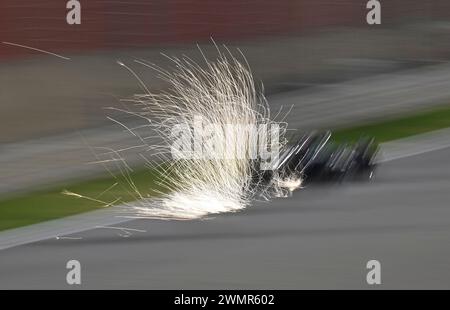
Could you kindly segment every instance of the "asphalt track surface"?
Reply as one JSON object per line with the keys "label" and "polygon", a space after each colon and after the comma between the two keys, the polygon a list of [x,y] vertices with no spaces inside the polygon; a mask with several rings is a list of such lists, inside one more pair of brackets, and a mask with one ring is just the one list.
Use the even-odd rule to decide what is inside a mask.
{"label": "asphalt track surface", "polygon": [[[379,169],[374,180],[370,182],[327,186],[314,186],[298,191],[291,198],[275,200],[271,203],[259,203],[237,214],[225,214],[207,220],[185,221],[134,220],[117,226],[140,230],[128,235],[117,229],[94,229],[69,236],[75,239],[52,239],[11,248],[0,251],[0,289],[43,289],[48,288],[65,289],[94,288],[117,289],[301,289],[390,288],[413,289],[450,288],[450,147],[440,150],[386,162]],[[82,284],[78,287],[66,284],[66,262],[73,259],[80,260]],[[382,284],[376,287],[366,284],[366,263],[373,259],[380,261]]]}

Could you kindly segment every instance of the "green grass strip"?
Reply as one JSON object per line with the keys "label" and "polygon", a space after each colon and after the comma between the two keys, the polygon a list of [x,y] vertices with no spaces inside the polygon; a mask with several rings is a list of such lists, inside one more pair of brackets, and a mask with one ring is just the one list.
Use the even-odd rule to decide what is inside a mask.
{"label": "green grass strip", "polygon": [[[129,202],[138,199],[137,193],[133,193],[125,178],[121,176],[116,177],[108,176],[75,183],[63,183],[52,189],[42,190],[26,194],[16,197],[7,198],[0,201],[0,231],[50,220],[103,208],[108,204],[114,201],[117,203]],[[158,171],[154,170],[141,168],[131,173],[133,182],[143,196],[153,196],[157,195],[156,190],[163,190],[155,183]],[[99,201],[97,201],[61,194],[64,189]]]}
{"label": "green grass strip", "polygon": [[335,141],[355,141],[363,135],[375,137],[378,142],[385,142],[432,131],[445,128],[450,127],[450,106],[438,108],[431,110],[423,111],[412,115],[384,121],[376,122],[348,128],[340,129],[333,133]]}

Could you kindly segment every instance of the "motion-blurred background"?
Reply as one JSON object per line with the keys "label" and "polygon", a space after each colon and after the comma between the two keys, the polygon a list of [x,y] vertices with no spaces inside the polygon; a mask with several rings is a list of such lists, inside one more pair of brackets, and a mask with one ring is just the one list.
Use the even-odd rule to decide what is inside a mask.
{"label": "motion-blurred background", "polygon": [[[211,44],[211,36],[217,43],[241,48],[248,59],[256,77],[264,82],[268,95],[372,74],[444,62],[450,57],[450,3],[445,0],[399,0],[381,1],[382,25],[368,25],[366,21],[366,0],[282,0],[278,1],[262,0],[229,1],[165,0],[102,1],[98,0],[81,1],[81,25],[69,25],[66,21],[66,2],[57,0],[26,1],[22,0],[1,0],[0,5],[0,36],[2,41],[24,45],[49,51],[70,57],[69,61],[19,47],[2,44],[0,48],[0,116],[0,142],[3,143],[62,133],[71,130],[98,126],[106,121],[102,107],[110,106],[119,98],[135,93],[138,85],[128,72],[116,64],[116,60],[128,61],[138,57],[163,65],[166,61],[160,52],[170,55],[189,54],[199,44],[204,47]],[[145,77],[152,89],[163,87],[148,69],[133,67]]]}
{"label": "motion-blurred background", "polygon": [[[0,251],[0,288],[67,288],[65,262],[77,258],[83,265],[83,288],[201,288],[271,288],[366,288],[367,261],[375,259],[382,263],[382,288],[449,288],[450,226],[449,202],[450,198],[450,0],[381,0],[381,24],[369,25],[366,20],[367,0],[81,0],[81,24],[70,25],[66,22],[67,0],[0,0]],[[239,213],[214,216],[210,221],[186,221],[130,220],[118,216],[121,205],[157,194],[156,171],[144,166],[136,147],[120,153],[133,168],[131,180],[107,175],[93,154],[128,148],[143,142],[106,117],[111,115],[132,128],[143,124],[105,107],[127,107],[122,100],[142,91],[138,81],[118,60],[128,65],[154,93],[166,88],[153,71],[135,62],[140,58],[166,68],[174,65],[161,53],[171,56],[186,55],[201,62],[197,43],[211,60],[217,55],[212,39],[219,45],[225,44],[237,56],[243,52],[257,80],[263,83],[273,115],[290,111],[287,117],[289,128],[304,130],[327,128],[333,130],[333,139],[350,141],[364,133],[380,141],[384,157],[371,182],[345,182],[328,186],[310,186],[297,192],[290,198],[255,204]],[[113,204],[120,206],[90,212]],[[143,196],[136,197],[136,187]]]}
{"label": "motion-blurred background", "polygon": [[[153,91],[164,89],[165,85],[154,77],[156,73],[132,61],[142,58],[167,68],[169,61],[161,53],[176,56],[184,54],[200,60],[197,44],[212,58],[215,52],[211,38],[218,44],[226,44],[234,53],[238,47],[245,54],[257,80],[264,82],[266,94],[274,108],[294,106],[289,116],[291,128],[332,127],[366,119],[382,117],[391,112],[410,111],[414,108],[445,103],[450,97],[448,60],[450,56],[450,3],[446,0],[397,0],[381,1],[381,25],[367,25],[366,0],[255,0],[235,1],[212,0],[208,1],[186,0],[81,1],[81,25],[69,25],[66,21],[67,10],[65,1],[55,0],[26,1],[22,0],[1,0],[0,5],[0,163],[0,193],[7,193],[23,190],[37,184],[83,175],[96,169],[83,164],[92,159],[79,133],[89,138],[88,145],[124,145],[126,138],[104,128],[110,124],[103,108],[120,104],[119,100],[141,91],[137,80],[115,61],[123,61],[139,74]],[[11,43],[59,54],[71,59],[63,59]]]}

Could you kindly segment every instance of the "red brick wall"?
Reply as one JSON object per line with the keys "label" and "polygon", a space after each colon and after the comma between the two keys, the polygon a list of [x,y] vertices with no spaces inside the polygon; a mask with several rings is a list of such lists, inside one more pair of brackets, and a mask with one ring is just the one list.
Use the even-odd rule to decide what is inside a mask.
{"label": "red brick wall", "polygon": [[[73,51],[100,48],[103,44],[106,21],[100,12],[104,11],[104,1],[82,1],[82,24],[71,26],[66,23],[66,2],[63,0],[38,0],[34,1],[24,0],[1,0],[0,5],[0,12],[1,26],[0,33],[1,41],[6,41],[57,52],[68,51]],[[22,48],[1,45],[0,48],[0,57],[19,56],[36,53]]]}
{"label": "red brick wall", "polygon": [[[30,46],[59,53],[99,49],[143,47],[158,44],[205,41],[212,37],[221,40],[236,40],[268,35],[282,35],[297,34],[327,26],[365,26],[366,0],[177,0],[134,0],[130,1],[106,0],[80,0],[82,7],[82,25],[67,25],[66,20],[66,0],[0,0],[0,34],[1,40]],[[448,18],[450,14],[450,0],[381,0],[383,23],[414,17],[438,18]],[[34,54],[34,52],[16,47],[0,45],[0,59]]]}

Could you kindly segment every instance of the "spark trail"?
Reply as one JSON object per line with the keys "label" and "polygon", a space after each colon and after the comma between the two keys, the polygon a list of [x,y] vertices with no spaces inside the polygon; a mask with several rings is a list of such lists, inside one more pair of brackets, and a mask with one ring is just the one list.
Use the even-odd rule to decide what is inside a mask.
{"label": "spark trail", "polygon": [[[255,168],[255,159],[250,157],[251,151],[258,148],[258,143],[252,134],[244,134],[241,130],[227,131],[226,128],[245,125],[257,129],[256,135],[264,134],[265,128],[275,125],[278,129],[278,139],[269,146],[273,150],[281,150],[286,144],[285,134],[287,126],[284,122],[271,119],[270,111],[262,90],[258,91],[247,62],[242,63],[225,48],[225,53],[218,49],[218,57],[213,61],[207,60],[204,55],[202,65],[187,57],[177,58],[168,57],[174,65],[174,69],[166,70],[145,61],[136,60],[137,63],[156,71],[159,77],[170,86],[170,90],[162,93],[151,93],[144,83],[132,69],[123,63],[119,63],[132,73],[141,83],[144,94],[136,95],[128,101],[132,108],[128,109],[114,109],[131,115],[144,121],[143,127],[149,128],[153,135],[147,137],[115,119],[111,119],[124,127],[146,150],[142,155],[150,167],[162,171],[157,183],[162,189],[158,198],[148,198],[139,191],[130,176],[128,167],[120,168],[136,198],[136,202],[128,205],[127,212],[133,210],[130,217],[145,218],[174,219],[183,220],[201,218],[207,215],[238,211],[248,206],[260,195],[266,199],[271,197],[261,192],[254,180]],[[202,154],[211,155],[220,152],[222,156],[192,156],[187,159],[173,157],[173,147],[175,140],[173,129],[181,126],[191,133],[195,130],[196,122],[199,118],[208,124],[214,124],[215,133],[209,135],[208,143],[201,143]],[[285,190],[281,182],[272,183],[272,192],[276,192],[280,197]],[[114,153],[112,162],[119,164],[125,161],[119,154]],[[289,187],[300,187],[301,179],[289,180]],[[155,145],[148,143],[156,138],[162,142]]]}
{"label": "spark trail", "polygon": [[10,42],[3,41],[2,43],[8,45],[19,47],[27,49],[36,51],[50,55],[55,56],[62,59],[66,60],[70,60],[70,58],[64,56],[48,51],[41,49],[36,48],[28,46]]}

